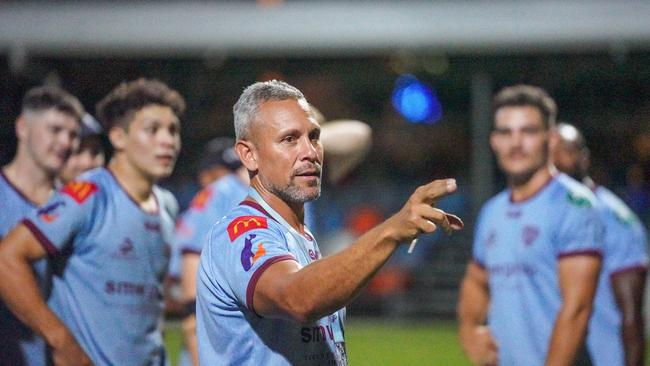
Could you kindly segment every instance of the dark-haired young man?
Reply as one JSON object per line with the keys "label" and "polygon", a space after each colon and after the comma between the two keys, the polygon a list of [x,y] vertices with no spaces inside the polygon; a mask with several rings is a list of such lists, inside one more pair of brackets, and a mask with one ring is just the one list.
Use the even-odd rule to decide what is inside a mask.
{"label": "dark-haired young man", "polygon": [[[107,131],[115,152],[107,169],[96,169],[67,184],[41,209],[31,215],[7,235],[0,245],[0,295],[17,317],[45,339],[51,349],[53,362],[57,365],[164,365],[165,357],[159,325],[162,307],[162,282],[168,262],[167,234],[173,231],[173,213],[162,204],[169,199],[154,183],[158,180],[171,174],[180,149],[180,119],[186,105],[181,96],[159,81],[140,79],[117,86],[97,106],[98,116]],[[28,264],[47,255],[53,267],[52,292],[47,305],[37,289]]]}
{"label": "dark-haired young man", "polygon": [[[83,109],[77,98],[57,87],[37,87],[28,91],[23,100],[21,113],[16,121],[16,133],[18,141],[17,151],[13,160],[0,171],[0,198],[2,205],[0,212],[0,238],[4,237],[21,219],[48,200],[54,189],[56,178],[78,143],[78,137]],[[4,304],[0,302],[0,365],[45,365],[45,345],[43,340],[17,320]],[[32,263],[38,285],[43,294],[47,291],[46,274],[46,260]]]}
{"label": "dark-haired young man", "polygon": [[584,342],[601,264],[603,226],[596,205],[596,198],[588,188],[563,174],[558,174],[550,160],[549,147],[556,143],[551,133],[555,123],[556,103],[540,88],[524,85],[503,88],[494,98],[494,129],[490,137],[490,143],[501,169],[507,177],[508,188],[495,196],[483,206],[477,222],[473,255],[462,283],[458,308],[461,343],[470,360],[476,365],[557,365],[586,364]]}

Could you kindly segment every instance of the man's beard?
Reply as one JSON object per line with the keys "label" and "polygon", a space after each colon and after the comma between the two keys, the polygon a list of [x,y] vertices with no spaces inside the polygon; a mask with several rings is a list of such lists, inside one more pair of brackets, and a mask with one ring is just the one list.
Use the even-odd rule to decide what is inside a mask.
{"label": "man's beard", "polygon": [[262,177],[260,176],[270,192],[288,203],[303,203],[315,200],[319,198],[321,193],[321,178],[319,177],[316,184],[317,190],[309,192],[299,187],[295,184],[295,177],[292,177],[289,184],[284,187],[279,187],[267,181]]}

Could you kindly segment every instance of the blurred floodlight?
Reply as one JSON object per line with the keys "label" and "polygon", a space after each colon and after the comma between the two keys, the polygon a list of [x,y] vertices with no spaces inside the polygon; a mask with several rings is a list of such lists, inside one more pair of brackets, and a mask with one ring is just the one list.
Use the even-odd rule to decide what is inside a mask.
{"label": "blurred floodlight", "polygon": [[412,75],[407,74],[399,77],[396,81],[394,90],[392,96],[392,101],[393,105],[400,114],[410,122],[421,124],[432,124],[436,122],[441,118],[443,113],[441,104],[436,95],[435,91],[426,84],[420,81]]}

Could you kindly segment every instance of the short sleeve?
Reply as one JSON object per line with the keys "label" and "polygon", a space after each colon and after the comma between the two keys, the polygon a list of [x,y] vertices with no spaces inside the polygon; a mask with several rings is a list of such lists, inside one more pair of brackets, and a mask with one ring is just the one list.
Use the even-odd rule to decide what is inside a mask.
{"label": "short sleeve", "polygon": [[27,226],[32,232],[50,256],[55,256],[67,246],[72,244],[74,236],[83,229],[85,225],[93,220],[93,209],[98,200],[99,188],[95,183],[88,181],[74,181],[64,186],[41,208],[34,211],[23,220],[23,224]]}
{"label": "short sleeve", "polygon": [[222,276],[239,304],[246,306],[249,310],[253,311],[253,297],[257,282],[266,269],[276,262],[287,260],[296,260],[289,250],[287,239],[277,227],[269,226],[275,223],[266,217],[256,216],[241,216],[229,222],[224,233],[225,223],[216,226],[210,236],[210,254],[214,254],[210,260],[215,268],[219,268]]}
{"label": "short sleeve", "polygon": [[555,248],[558,258],[576,255],[594,255],[603,256],[605,228],[600,213],[598,209],[588,205],[575,205],[567,204],[562,212],[558,212],[558,228],[554,241]]}
{"label": "short sleeve", "polygon": [[622,223],[614,219],[610,215],[606,225],[607,235],[605,266],[605,270],[613,276],[620,273],[635,269],[645,269],[648,264],[648,257],[646,248],[647,240],[644,229],[639,225],[635,225],[627,223]]}

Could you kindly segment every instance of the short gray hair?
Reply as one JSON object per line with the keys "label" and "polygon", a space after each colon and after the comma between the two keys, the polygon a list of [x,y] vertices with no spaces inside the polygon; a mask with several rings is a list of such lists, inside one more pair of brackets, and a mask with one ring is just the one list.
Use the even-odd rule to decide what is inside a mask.
{"label": "short gray hair", "polygon": [[281,101],[291,99],[299,101],[304,100],[306,105],[306,100],[301,91],[285,82],[276,80],[257,82],[247,87],[243,92],[233,108],[235,133],[238,140],[249,137],[250,129],[252,123],[256,118],[259,111],[259,104],[263,102],[272,101]]}

